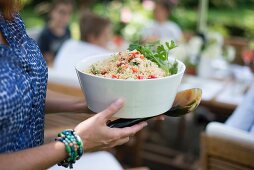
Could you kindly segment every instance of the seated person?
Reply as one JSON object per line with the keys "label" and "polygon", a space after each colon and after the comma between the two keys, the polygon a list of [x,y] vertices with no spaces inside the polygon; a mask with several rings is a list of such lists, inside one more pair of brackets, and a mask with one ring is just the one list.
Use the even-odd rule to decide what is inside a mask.
{"label": "seated person", "polygon": [[243,101],[237,108],[225,123],[226,125],[243,130],[254,134],[254,82],[246,95],[246,96]]}
{"label": "seated person", "polygon": [[112,30],[111,26],[111,22],[107,19],[101,17],[87,12],[81,14],[80,21],[80,25],[81,41],[71,40],[66,41],[60,50],[57,56],[53,67],[55,71],[63,73],[65,77],[76,78],[76,74],[74,66],[79,61],[86,57],[99,54],[104,54],[109,52],[106,48],[108,43],[111,39]]}
{"label": "seated person", "polygon": [[154,18],[155,20],[150,23],[142,30],[141,37],[142,41],[147,42],[153,42],[158,40],[165,41],[174,40],[172,41],[179,42],[182,38],[182,32],[180,28],[177,24],[173,22],[168,20],[169,17],[171,12],[171,5],[170,1],[166,0],[156,0],[155,3],[154,14]]}
{"label": "seated person", "polygon": [[38,44],[41,51],[48,65],[50,66],[53,62],[56,55],[63,43],[71,37],[70,31],[68,27],[69,22],[71,17],[73,6],[73,1],[71,0],[54,0],[49,13],[49,20],[47,24],[42,31],[39,37],[38,38]]}

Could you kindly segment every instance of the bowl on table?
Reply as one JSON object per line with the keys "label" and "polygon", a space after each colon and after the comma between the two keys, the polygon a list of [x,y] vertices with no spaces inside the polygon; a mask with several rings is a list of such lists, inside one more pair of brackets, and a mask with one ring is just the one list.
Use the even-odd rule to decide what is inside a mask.
{"label": "bowl on table", "polygon": [[161,78],[152,79],[134,80],[129,80],[115,79],[107,78],[89,74],[84,72],[84,70],[88,69],[91,65],[97,62],[105,59],[112,56],[112,54],[107,54],[103,55],[100,55],[88,57],[83,60],[76,65],[76,70],[82,90],[86,98],[87,104],[89,109],[96,113],[100,112],[109,106],[113,102],[119,98],[124,98],[124,104],[123,108],[114,115],[114,117],[123,118],[141,118],[155,116],[163,113],[167,111],[171,108],[177,92],[179,86],[185,70],[185,65],[181,61],[171,58],[170,57],[169,62],[178,61],[178,70],[177,74]]}

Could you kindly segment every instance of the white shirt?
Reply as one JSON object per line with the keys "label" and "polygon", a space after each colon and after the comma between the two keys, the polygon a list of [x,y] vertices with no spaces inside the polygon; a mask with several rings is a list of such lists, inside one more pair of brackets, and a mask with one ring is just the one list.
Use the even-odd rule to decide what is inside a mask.
{"label": "white shirt", "polygon": [[49,81],[62,84],[69,85],[78,85],[78,80],[77,75],[75,69],[75,65],[80,61],[85,58],[90,56],[108,53],[110,52],[103,48],[96,45],[81,41],[71,40],[67,40],[63,45],[59,51],[57,55],[54,63],[53,68],[49,69]]}
{"label": "white shirt", "polygon": [[180,28],[176,23],[169,21],[163,22],[165,23],[160,23],[156,21],[153,21],[146,26],[142,31],[142,37],[144,40],[152,38],[158,39],[162,41],[167,41],[172,40],[176,42],[178,42],[181,40],[182,36],[182,32]]}
{"label": "white shirt", "polygon": [[96,45],[91,44],[86,42],[73,40],[68,40],[68,41],[64,43],[64,44],[57,55],[54,64],[54,69],[57,71],[64,71],[65,75],[67,74],[69,77],[69,75],[73,76],[74,74],[76,77],[75,66],[76,64],[83,59],[90,56],[106,53],[110,52],[109,51]]}

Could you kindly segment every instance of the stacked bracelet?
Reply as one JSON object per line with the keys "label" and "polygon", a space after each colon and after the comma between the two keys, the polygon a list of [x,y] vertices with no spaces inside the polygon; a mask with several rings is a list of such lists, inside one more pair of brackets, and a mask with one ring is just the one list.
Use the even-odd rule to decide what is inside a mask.
{"label": "stacked bracelet", "polygon": [[73,164],[82,156],[83,152],[83,145],[82,141],[78,135],[77,136],[74,130],[65,130],[62,132],[58,133],[58,137],[54,140],[64,143],[66,148],[66,153],[67,151],[68,155],[67,159],[63,160],[62,162],[58,163],[59,166],[63,166],[67,168],[68,166],[71,170],[73,168]]}

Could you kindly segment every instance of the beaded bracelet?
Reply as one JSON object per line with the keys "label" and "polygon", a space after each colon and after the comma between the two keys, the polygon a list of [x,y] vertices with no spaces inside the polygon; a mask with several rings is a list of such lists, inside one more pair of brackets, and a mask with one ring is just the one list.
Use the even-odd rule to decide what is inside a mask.
{"label": "beaded bracelet", "polygon": [[79,160],[83,153],[83,144],[81,138],[76,134],[74,130],[70,129],[66,130],[63,130],[65,131],[58,133],[58,137],[54,140],[57,141],[59,141],[65,144],[66,150],[66,151],[68,154],[68,155],[67,159],[64,160],[59,163],[58,162],[58,166],[63,166],[67,168],[69,167],[71,169],[73,168],[73,164],[77,161],[75,160]]}

